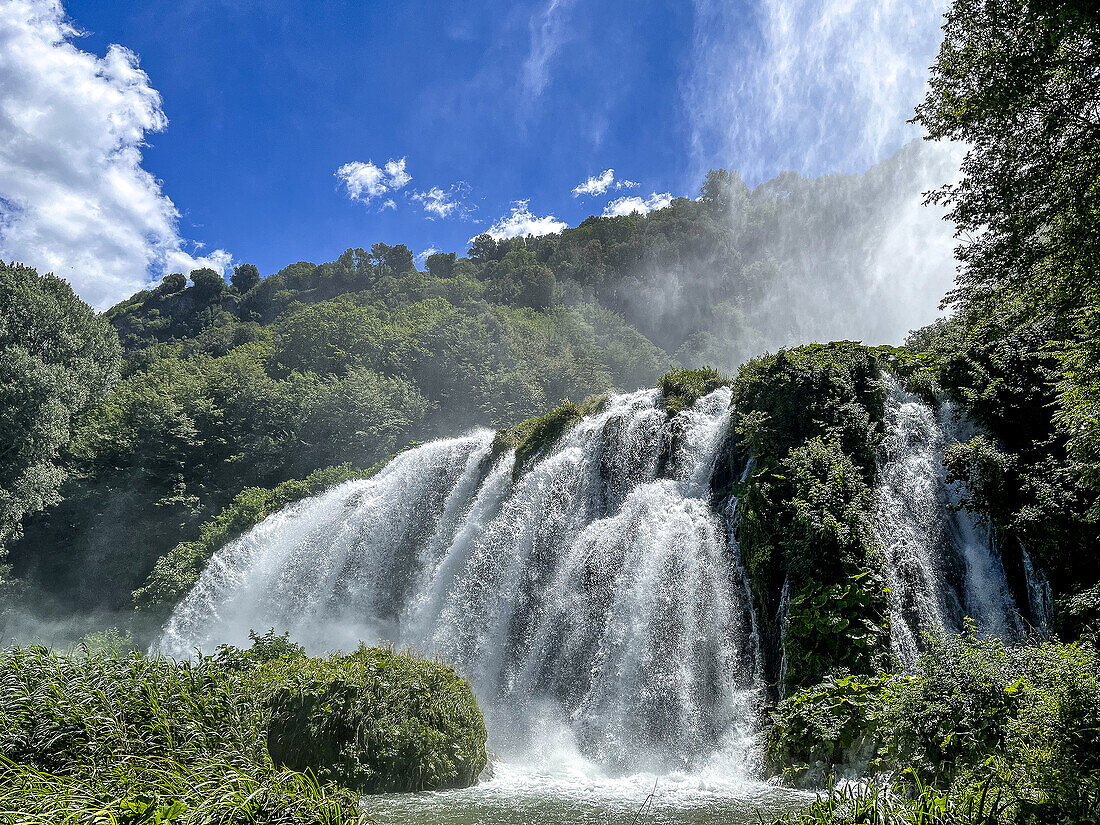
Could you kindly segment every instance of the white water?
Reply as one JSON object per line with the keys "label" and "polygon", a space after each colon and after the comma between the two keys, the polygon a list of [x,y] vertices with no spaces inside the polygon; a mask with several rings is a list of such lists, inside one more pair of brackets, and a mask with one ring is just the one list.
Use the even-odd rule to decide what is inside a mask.
{"label": "white water", "polygon": [[565,753],[620,772],[698,770],[715,757],[734,767],[732,779],[753,775],[760,657],[738,549],[710,500],[710,478],[729,427],[729,389],[719,389],[669,423],[654,390],[613,397],[604,411],[580,422],[555,448],[513,481],[513,455],[491,457],[489,431],[430,444],[405,452],[371,480],[351,482],[285,510],[218,552],[166,628],[160,649],[177,657],[224,642],[245,644],[249,629],[286,631],[314,651],[385,640],[420,647],[457,664],[474,685],[494,737],[492,746],[507,757],[533,766]]}
{"label": "white water", "polygon": [[[219,551],[166,626],[160,650],[176,657],[223,643],[246,644],[249,629],[287,631],[314,652],[383,641],[418,647],[456,664],[470,679],[487,719],[497,775],[474,791],[445,792],[412,811],[398,798],[384,802],[378,821],[419,821],[481,822],[537,821],[586,821],[582,805],[593,805],[591,821],[628,821],[656,783],[653,821],[696,822],[722,811],[730,821],[751,821],[760,804],[780,809],[800,801],[758,783],[762,655],[747,579],[734,535],[736,499],[712,500],[711,483],[730,432],[729,389],[719,389],[669,422],[654,390],[614,396],[603,411],[585,419],[515,479],[513,455],[493,455],[488,430],[424,445],[403,453],[370,480],[351,482],[285,509]],[[948,408],[940,414],[890,381],[875,519],[889,581],[894,652],[904,664],[916,658],[926,630],[958,630],[969,614],[983,631],[1013,637],[1021,627],[994,547],[972,520],[947,508],[962,493],[946,484],[942,463],[945,446],[968,433]],[[778,615],[759,618],[782,626],[787,586]]]}
{"label": "white water", "polygon": [[1010,640],[1019,637],[1021,626],[1018,611],[1007,586],[1001,560],[987,532],[967,512],[953,512],[949,505],[956,504],[965,491],[947,483],[942,459],[947,445],[973,435],[950,404],[943,404],[939,417],[928,404],[902,389],[894,378],[888,375],[884,378],[888,389],[884,439],[881,447],[875,514],[876,535],[885,553],[885,571],[890,589],[891,641],[893,652],[902,664],[912,664],[922,648],[922,635],[931,632],[960,632],[965,617],[971,617],[981,631]]}

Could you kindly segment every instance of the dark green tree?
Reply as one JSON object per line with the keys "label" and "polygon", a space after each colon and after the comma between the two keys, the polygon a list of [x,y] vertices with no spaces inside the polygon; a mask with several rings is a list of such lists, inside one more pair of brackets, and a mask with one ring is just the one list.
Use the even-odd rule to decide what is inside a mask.
{"label": "dark green tree", "polygon": [[449,253],[436,253],[428,256],[426,260],[427,271],[433,278],[451,278],[454,272],[457,255],[453,252]]}
{"label": "dark green tree", "polygon": [[261,278],[260,272],[256,266],[252,264],[243,264],[235,267],[234,272],[231,278],[231,284],[235,288],[242,294],[247,292],[260,282]]}
{"label": "dark green tree", "polygon": [[960,180],[933,193],[930,200],[946,204],[963,240],[957,251],[962,265],[958,286],[948,299],[975,322],[976,332],[986,319],[1043,329],[1040,338],[1054,341],[1062,363],[1059,422],[1073,447],[1092,461],[1100,460],[1100,367],[1095,357],[1100,351],[1100,6],[1090,0],[957,0],[947,18],[944,41],[932,72],[929,91],[915,118],[933,138],[959,141],[969,146]]}
{"label": "dark green tree", "polygon": [[61,452],[69,442],[75,419],[98,400],[117,379],[121,347],[113,327],[82,302],[67,283],[51,274],[39,275],[34,268],[0,262],[0,551],[20,532],[23,516],[57,501],[57,489],[67,475]]}
{"label": "dark green tree", "polygon": [[191,272],[191,280],[198,296],[204,301],[212,301],[221,296],[226,289],[227,285],[222,275],[209,268],[201,268]]}

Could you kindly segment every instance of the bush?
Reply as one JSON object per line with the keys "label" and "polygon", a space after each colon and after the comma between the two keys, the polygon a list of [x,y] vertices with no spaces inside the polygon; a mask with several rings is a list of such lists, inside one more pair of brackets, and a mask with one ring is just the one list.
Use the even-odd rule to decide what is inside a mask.
{"label": "bush", "polygon": [[509,429],[499,431],[493,442],[492,448],[494,453],[502,453],[511,450],[516,451],[512,477],[517,478],[537,460],[547,454],[561,439],[583,416],[576,404],[566,401],[553,410],[544,415],[528,419]]}
{"label": "bush", "polygon": [[[486,762],[484,722],[469,688],[450,668],[385,651],[361,649],[352,655],[310,659],[286,636],[269,632],[254,638],[250,650],[222,647],[216,657],[185,663],[149,658],[140,653],[91,652],[75,657],[57,655],[41,647],[0,651],[0,816],[15,810],[37,822],[198,823],[333,824],[358,822],[355,791],[456,787],[473,783]],[[269,748],[277,761],[301,764],[301,772],[275,766]]]}
{"label": "bush", "polygon": [[730,383],[718,370],[711,366],[698,369],[681,369],[672,371],[659,378],[658,387],[662,391],[664,406],[669,417],[673,417],[683,410],[691,407],[696,401],[717,389]]}
{"label": "bush", "polygon": [[267,746],[274,763],[298,770],[312,769],[317,776],[363,792],[414,791],[471,786],[487,762],[485,725],[469,685],[449,668],[386,650],[361,648],[349,656],[336,655],[319,659],[285,657],[274,660],[249,675],[249,681],[269,712],[266,730]]}
{"label": "bush", "polygon": [[[762,618],[762,639],[769,680],[795,690],[818,682],[831,672],[875,673],[884,663],[888,622],[884,590],[879,573],[880,558],[871,527],[876,449],[881,438],[886,396],[877,352],[849,341],[784,350],[744,364],[732,386],[737,432],[756,461],[758,470],[735,490],[738,497],[738,538],[758,613]],[[783,587],[791,597],[785,621],[780,614]],[[780,659],[786,662],[786,673],[781,673]]]}
{"label": "bush", "polygon": [[780,774],[799,785],[813,786],[838,771],[858,777],[875,754],[871,722],[883,689],[890,677],[882,676],[866,679],[840,675],[799,692],[781,702],[772,715],[773,726],[769,729],[766,750],[766,767],[771,774]]}
{"label": "bush", "polygon": [[[1042,644],[1011,649],[995,639],[978,638],[971,629],[962,635],[930,638],[928,648],[911,672],[870,680],[832,679],[789,698],[777,706],[768,742],[769,769],[805,782],[868,758],[871,766],[907,786],[905,796],[931,788],[966,799],[984,789],[1001,801],[1011,820],[1024,823],[1100,822],[1100,660],[1091,645]],[[887,819],[858,821],[906,822],[910,819]],[[857,821],[843,819],[804,820],[808,822]]]}

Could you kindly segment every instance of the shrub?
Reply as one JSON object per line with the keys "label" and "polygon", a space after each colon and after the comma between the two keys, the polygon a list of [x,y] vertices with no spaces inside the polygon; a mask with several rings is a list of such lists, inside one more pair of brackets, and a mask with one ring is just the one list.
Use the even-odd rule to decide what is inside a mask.
{"label": "shrub", "polygon": [[885,675],[868,679],[846,676],[834,677],[783,700],[772,714],[773,727],[769,728],[766,751],[766,765],[770,773],[782,775],[800,785],[816,784],[839,770],[859,775],[875,754],[871,723],[883,689],[890,677]]}
{"label": "shrub", "polygon": [[[881,438],[886,396],[877,352],[849,341],[784,350],[744,364],[732,386],[737,432],[757,462],[757,471],[735,490],[738,497],[738,538],[759,615],[764,616],[762,639],[769,678],[793,690],[813,684],[832,672],[874,673],[883,664],[888,619],[884,592],[879,573],[880,557],[871,528],[876,449]],[[780,593],[785,584],[791,597],[784,627],[780,628]],[[780,673],[780,658],[786,659],[786,674]]]}
{"label": "shrub", "polygon": [[513,477],[517,478],[537,460],[547,454],[561,439],[583,416],[576,404],[566,401],[555,409],[541,416],[528,419],[509,429],[499,431],[493,442],[492,448],[494,453],[503,453],[510,449],[515,451],[515,460],[513,468]]}
{"label": "shrub", "polygon": [[[1012,649],[997,640],[977,637],[972,629],[960,636],[930,637],[928,648],[911,672],[870,680],[832,679],[790,697],[777,707],[768,741],[768,766],[803,783],[870,757],[870,765],[903,785],[901,797],[919,800],[929,787],[965,800],[984,790],[998,798],[1011,821],[1039,824],[1100,822],[1100,660],[1091,645],[1045,643]],[[857,820],[822,818],[803,822],[912,821],[904,818]],[[908,817],[911,806],[897,809]]]}
{"label": "shrub", "polygon": [[318,659],[284,657],[271,661],[247,677],[268,711],[266,731],[268,749],[275,763],[299,770],[311,769],[319,777],[363,792],[402,791],[465,787],[474,783],[486,762],[484,721],[468,684],[450,668],[385,650],[361,648],[349,656],[336,655]]}
{"label": "shrub", "polygon": [[710,366],[698,369],[681,369],[672,371],[659,378],[658,386],[662,392],[664,405],[668,416],[672,417],[693,405],[696,401],[717,389],[730,383],[720,372]]}

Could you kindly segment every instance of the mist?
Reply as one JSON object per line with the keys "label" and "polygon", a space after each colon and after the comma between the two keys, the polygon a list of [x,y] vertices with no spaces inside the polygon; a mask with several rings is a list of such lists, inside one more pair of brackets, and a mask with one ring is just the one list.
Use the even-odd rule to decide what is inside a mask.
{"label": "mist", "polygon": [[[708,0],[695,0],[694,68],[682,91],[691,129],[690,167],[693,178],[700,181],[711,168],[736,169],[746,184],[731,194],[723,243],[675,266],[641,266],[634,275],[638,293],[626,313],[645,317],[643,328],[690,365],[710,362],[730,369],[761,350],[817,341],[850,339],[872,344],[901,344],[909,331],[930,323],[942,313],[938,305],[955,280],[954,229],[939,208],[924,205],[924,194],[956,178],[964,148],[924,141],[918,128],[908,122],[924,93],[930,66],[940,44],[945,1],[863,4],[842,0],[763,0],[748,11]],[[731,271],[751,268],[764,289],[754,293],[751,278],[735,277],[740,291],[731,290]],[[676,326],[689,332],[677,342]]]}

